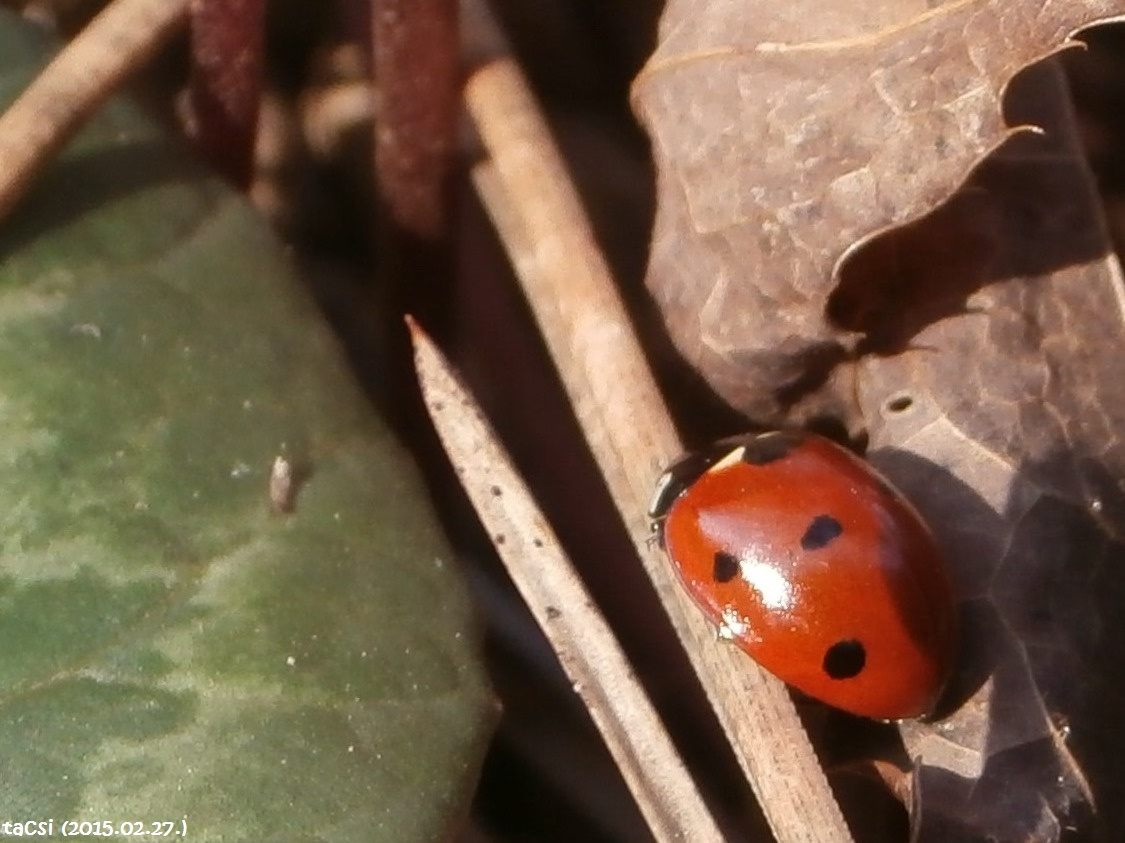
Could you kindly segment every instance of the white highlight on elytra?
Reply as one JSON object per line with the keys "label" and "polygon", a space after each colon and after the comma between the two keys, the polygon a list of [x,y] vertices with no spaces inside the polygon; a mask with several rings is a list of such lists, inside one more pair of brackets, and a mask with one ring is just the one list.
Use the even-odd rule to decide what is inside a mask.
{"label": "white highlight on elytra", "polygon": [[784,577],[775,566],[752,558],[741,558],[740,563],[740,572],[744,581],[758,593],[764,607],[769,610],[786,611],[794,606],[794,595],[793,584]]}
{"label": "white highlight on elytra", "polygon": [[738,613],[733,607],[728,605],[722,609],[721,621],[718,626],[717,634],[720,639],[729,640],[746,637],[748,626],[746,619]]}

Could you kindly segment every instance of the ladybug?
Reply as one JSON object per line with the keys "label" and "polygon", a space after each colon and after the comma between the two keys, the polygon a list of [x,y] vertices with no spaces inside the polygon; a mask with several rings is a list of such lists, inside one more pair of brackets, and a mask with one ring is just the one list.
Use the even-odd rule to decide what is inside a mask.
{"label": "ladybug", "polygon": [[918,512],[868,464],[828,439],[804,432],[773,432],[724,440],[706,451],[681,458],[659,478],[650,508],[654,533],[695,602],[717,626],[720,637],[730,639],[768,671],[807,694],[843,711],[883,721],[920,717],[932,711],[951,668],[956,639],[954,598],[936,542]]}

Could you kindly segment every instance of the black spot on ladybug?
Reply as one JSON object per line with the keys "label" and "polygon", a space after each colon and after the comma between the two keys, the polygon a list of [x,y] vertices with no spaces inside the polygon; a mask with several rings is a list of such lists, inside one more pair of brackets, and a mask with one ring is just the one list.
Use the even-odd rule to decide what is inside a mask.
{"label": "black spot on ladybug", "polygon": [[802,549],[808,551],[821,549],[843,533],[843,526],[836,519],[829,515],[817,515],[810,523],[800,542]]}
{"label": "black spot on ladybug", "polygon": [[546,609],[546,615],[549,620],[554,620],[561,617],[562,613],[559,609],[553,606],[548,606]]}
{"label": "black spot on ladybug", "polygon": [[762,466],[784,458],[793,450],[801,445],[805,438],[802,434],[793,432],[780,432],[761,435],[745,441],[742,462],[752,465]]}
{"label": "black spot on ladybug", "polygon": [[502,491],[500,487],[494,485],[490,487],[490,493],[494,496],[498,497],[502,495]]}
{"label": "black spot on ladybug", "polygon": [[722,551],[715,553],[714,560],[713,577],[717,583],[728,583],[738,575],[740,568],[739,562],[737,557],[729,553]]}
{"label": "black spot on ladybug", "polygon": [[861,673],[865,666],[866,658],[865,648],[860,641],[853,639],[849,639],[836,642],[825,653],[822,666],[825,673],[832,679],[839,680],[854,678]]}

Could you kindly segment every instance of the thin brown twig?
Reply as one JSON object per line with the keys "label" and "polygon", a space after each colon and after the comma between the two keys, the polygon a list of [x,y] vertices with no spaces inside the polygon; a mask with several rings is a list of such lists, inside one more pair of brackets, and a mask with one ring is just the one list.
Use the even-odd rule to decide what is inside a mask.
{"label": "thin brown twig", "polygon": [[187,13],[188,0],[114,0],[56,56],[0,118],[0,221],[6,216],[29,188],[37,175],[56,152],[119,86],[122,80],[146,61],[183,23]]}
{"label": "thin brown twig", "polygon": [[[581,206],[544,121],[516,64],[508,57],[488,61],[472,73],[465,91],[469,112],[490,157],[476,168],[477,188],[508,249],[529,302],[613,496],[631,530],[639,552],[779,843],[847,843],[851,837],[785,687],[733,649],[716,640],[714,630],[689,603],[665,563],[647,547],[646,506],[654,477],[680,451],[680,443]],[[470,5],[477,23],[488,16],[476,3]]]}
{"label": "thin brown twig", "polygon": [[488,530],[511,577],[556,652],[577,693],[586,704],[655,838],[662,843],[691,840],[695,843],[718,843],[722,838],[655,711],[632,672],[627,659],[605,621],[480,411],[428,337],[411,322],[416,367],[426,405],[444,446],[477,513]]}

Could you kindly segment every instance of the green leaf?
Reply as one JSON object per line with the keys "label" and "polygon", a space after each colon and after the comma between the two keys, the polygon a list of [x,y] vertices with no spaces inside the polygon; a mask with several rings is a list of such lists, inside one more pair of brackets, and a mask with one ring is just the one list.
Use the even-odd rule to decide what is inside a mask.
{"label": "green leaf", "polygon": [[[85,130],[0,231],[0,813],[0,821],[53,820],[56,837],[64,820],[152,823],[171,819],[195,841],[432,841],[445,839],[464,813],[494,718],[466,593],[410,461],[358,392],[333,338],[296,282],[275,239],[251,209],[125,104],[113,103]],[[45,59],[43,39],[5,12],[0,15],[0,104],[9,103]],[[267,491],[271,466],[278,455],[293,465],[299,483],[292,513],[273,512]]]}

